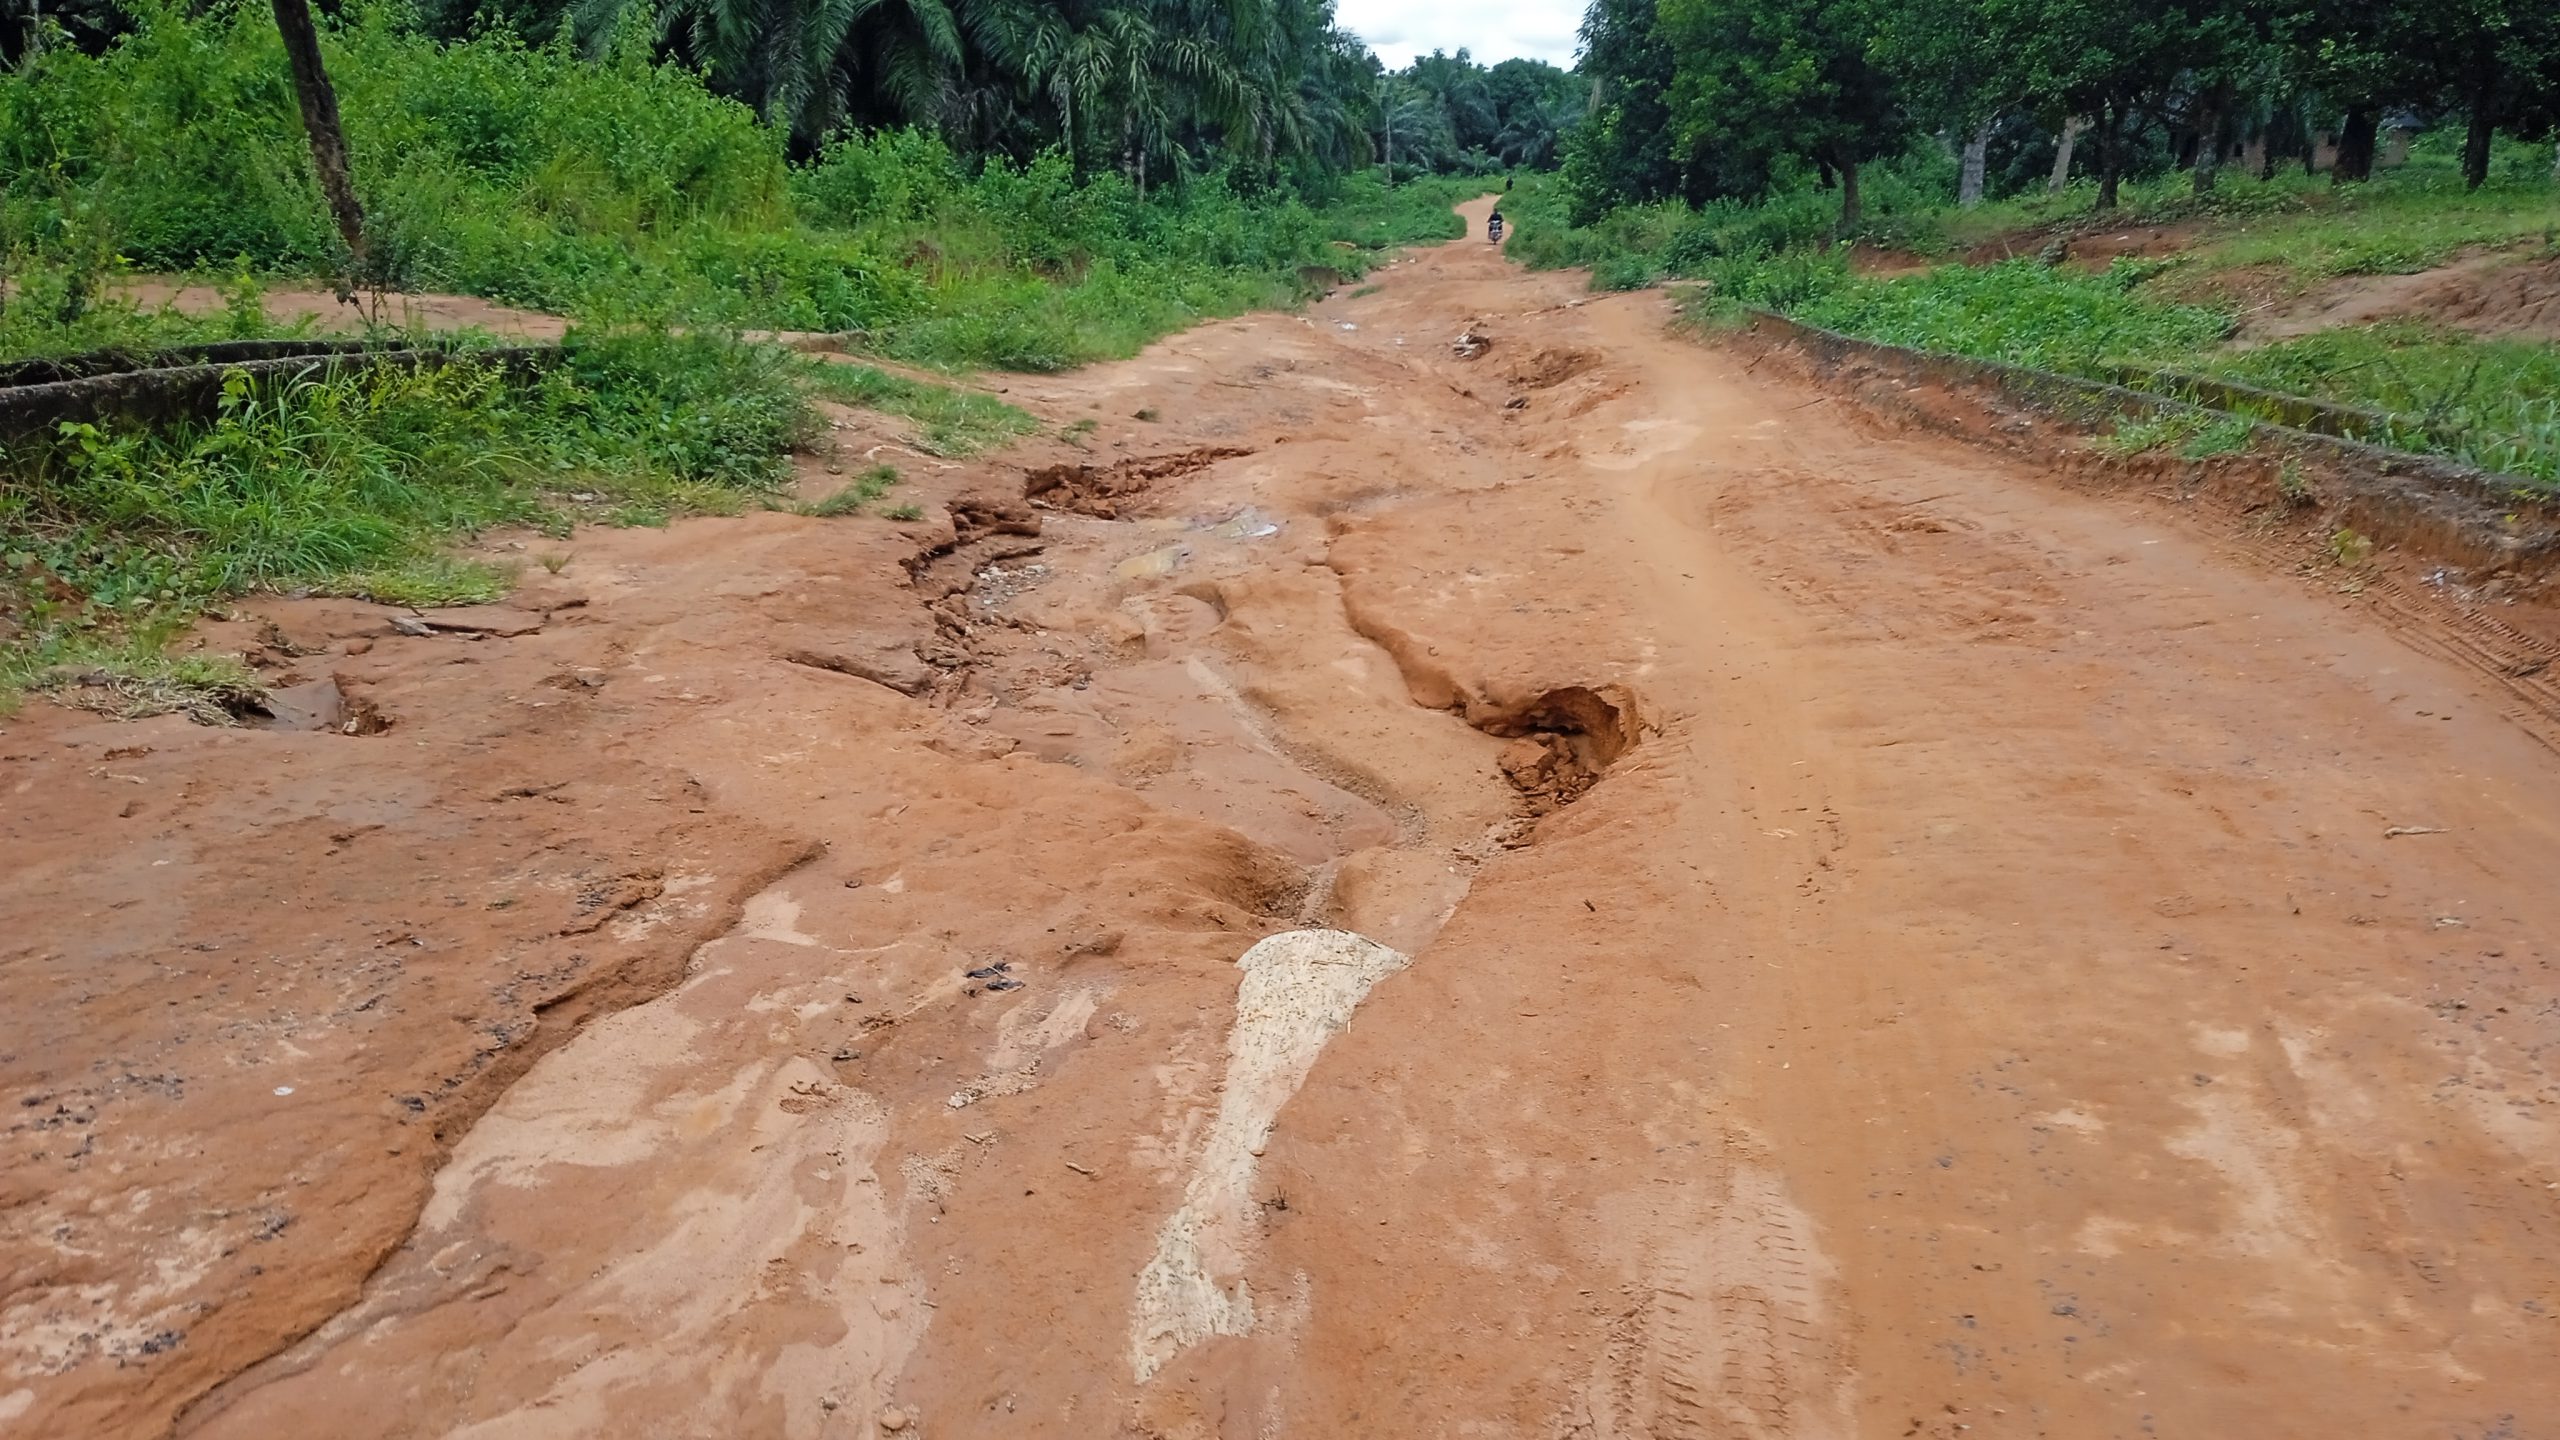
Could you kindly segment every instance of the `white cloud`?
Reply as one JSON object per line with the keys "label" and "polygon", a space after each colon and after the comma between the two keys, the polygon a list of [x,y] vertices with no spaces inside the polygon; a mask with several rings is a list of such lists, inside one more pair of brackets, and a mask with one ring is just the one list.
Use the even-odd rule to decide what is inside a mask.
{"label": "white cloud", "polygon": [[1338,21],[1365,40],[1390,67],[1400,68],[1420,54],[1466,48],[1477,62],[1489,65],[1513,57],[1543,59],[1567,68],[1573,64],[1576,36],[1584,11],[1584,0],[1337,0]]}

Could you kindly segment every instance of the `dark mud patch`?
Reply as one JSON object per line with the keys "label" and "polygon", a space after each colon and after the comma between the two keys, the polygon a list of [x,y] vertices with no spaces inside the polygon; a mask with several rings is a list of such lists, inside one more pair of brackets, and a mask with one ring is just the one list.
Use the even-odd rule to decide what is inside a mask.
{"label": "dark mud patch", "polygon": [[332,676],[319,680],[273,685],[245,721],[255,728],[361,736],[379,735],[391,728],[391,720],[374,701],[359,693],[350,692],[339,678]]}
{"label": "dark mud patch", "polygon": [[1131,500],[1161,481],[1193,473],[1220,461],[1254,453],[1248,447],[1204,446],[1162,455],[1132,458],[1104,466],[1080,463],[1053,464],[1026,472],[1023,497],[1044,506],[1103,519],[1119,519],[1129,510]]}

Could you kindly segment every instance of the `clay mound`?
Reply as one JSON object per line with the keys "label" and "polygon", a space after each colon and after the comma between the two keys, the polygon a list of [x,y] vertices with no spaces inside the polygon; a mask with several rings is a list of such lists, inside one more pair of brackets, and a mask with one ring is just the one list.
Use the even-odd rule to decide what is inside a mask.
{"label": "clay mound", "polygon": [[2246,328],[2250,340],[2288,339],[2326,329],[2392,320],[2417,320],[2475,334],[2544,341],[2560,340],[2560,256],[2520,260],[2494,254],[2473,257],[2417,274],[2344,277],[2254,318]]}
{"label": "clay mound", "polygon": [[2419,289],[2400,313],[2477,333],[2560,341],[2560,255],[2443,275]]}
{"label": "clay mound", "polygon": [[1508,372],[1513,383],[1527,389],[1549,388],[1564,383],[1601,365],[1603,357],[1595,351],[1575,348],[1542,349],[1514,363]]}

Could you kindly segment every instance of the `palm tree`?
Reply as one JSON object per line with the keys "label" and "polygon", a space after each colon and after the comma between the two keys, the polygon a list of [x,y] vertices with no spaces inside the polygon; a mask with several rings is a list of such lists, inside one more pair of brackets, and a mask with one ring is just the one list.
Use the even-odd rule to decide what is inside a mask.
{"label": "palm tree", "polygon": [[959,11],[947,0],[574,0],[570,23],[591,51],[607,44],[636,6],[649,5],[648,18],[663,46],[710,71],[715,83],[750,103],[771,123],[789,126],[799,141],[810,144],[845,115],[855,94],[880,97],[860,118],[941,127],[950,116],[953,82],[965,56],[964,29],[1002,30],[988,0],[963,0]]}

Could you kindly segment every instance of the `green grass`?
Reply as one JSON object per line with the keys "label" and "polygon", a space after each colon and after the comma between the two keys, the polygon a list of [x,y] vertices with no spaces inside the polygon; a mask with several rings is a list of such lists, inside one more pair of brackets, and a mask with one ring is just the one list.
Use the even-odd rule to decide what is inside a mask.
{"label": "green grass", "polygon": [[812,361],[807,373],[817,393],[826,399],[903,417],[916,424],[920,448],[939,456],[957,458],[975,454],[1037,429],[1037,422],[1024,411],[979,391],[909,379],[865,364]]}
{"label": "green grass", "polygon": [[379,369],[259,386],[235,371],[210,422],[163,426],[67,423],[49,443],[21,446],[0,470],[0,648],[18,681],[103,647],[166,637],[209,603],[247,590],[303,588],[416,605],[497,598],[513,577],[447,555],[448,543],[495,524],[526,524],[562,534],[581,515],[644,523],[691,511],[732,508],[783,479],[787,451],[816,432],[801,356],[703,335],[575,335],[557,365],[526,378],[465,358],[434,369]]}
{"label": "green grass", "polygon": [[2171,411],[2148,418],[2120,418],[2109,433],[2094,443],[2101,452],[2121,459],[2168,449],[2184,459],[2197,460],[2246,451],[2253,431],[2253,423],[2245,417],[2211,415],[2196,411]]}
{"label": "green grass", "polygon": [[2394,422],[2384,434],[2367,438],[2400,447],[2448,453],[2485,470],[2520,475],[2560,491],[2560,347],[2513,340],[2482,339],[2407,323],[2333,330],[2214,358],[2203,368],[2248,384],[2386,413]]}
{"label": "green grass", "polygon": [[48,357],[114,349],[154,349],[219,341],[275,338],[306,333],[309,323],[277,324],[265,314],[261,281],[243,268],[217,278],[225,301],[221,310],[203,314],[187,314],[170,305],[142,306],[110,288],[121,266],[111,263],[81,265],[24,251],[0,255],[0,275],[10,286],[0,309],[0,361]]}
{"label": "green grass", "polygon": [[157,643],[129,637],[74,646],[42,658],[31,652],[0,649],[0,714],[7,714],[26,691],[48,694],[71,706],[126,720],[180,712],[206,725],[232,725],[265,700],[266,692],[252,671],[236,656],[211,654],[167,655]]}
{"label": "green grass", "polygon": [[1499,180],[1464,176],[1433,177],[1402,181],[1390,189],[1374,170],[1344,177],[1320,213],[1326,239],[1369,252],[1456,239],[1465,234],[1465,223],[1453,212],[1456,205],[1501,188]]}
{"label": "green grass", "polygon": [[[2277,392],[2382,412],[2389,420],[2365,440],[2409,451],[2449,455],[2472,465],[2560,489],[2560,347],[2523,341],[2483,339],[2406,324],[2339,329],[2242,351],[2221,348],[2231,322],[2226,311],[2149,296],[2142,265],[2123,261],[2104,275],[2088,276],[2017,259],[1981,267],[1945,266],[1919,278],[1845,281],[1790,310],[1798,319],[1863,338],[2107,380],[2118,363],[2198,370]],[[2175,443],[2189,459],[2222,452],[2235,438],[2220,431],[2202,437],[2177,430],[2183,419],[2122,425],[2109,445],[2127,454]]]}
{"label": "green grass", "polygon": [[1912,248],[1928,253],[1954,254],[2011,234],[2064,225],[2100,233],[2175,225],[2198,226],[2196,242],[2184,258],[2199,274],[2241,267],[2280,266],[2298,285],[2346,274],[2408,273],[2432,267],[2468,248],[2547,243],[2560,225],[2560,189],[2551,182],[2549,148],[2502,141],[2495,150],[2490,181],[2476,192],[2465,190],[2457,162],[2458,131],[2443,127],[2418,139],[2406,165],[2378,171],[2369,182],[2341,187],[2289,164],[2264,181],[2226,166],[2213,193],[2196,197],[2189,176],[2179,171],[2125,184],[2116,215],[2104,218],[2094,211],[2095,186],[2083,180],[2054,195],[2039,190],[1967,211],[1942,206]]}
{"label": "green grass", "polygon": [[838,518],[860,514],[863,508],[900,482],[901,476],[893,466],[877,465],[866,470],[847,484],[824,498],[802,508],[802,513],[817,518]]}
{"label": "green grass", "polygon": [[[2173,171],[2124,183],[2117,212],[2099,215],[2094,184],[2083,179],[2054,194],[2040,188],[1964,211],[1951,204],[1952,174],[1926,143],[1902,160],[1870,168],[1866,181],[1866,216],[1848,239],[1916,255],[1952,259],[2003,237],[2019,236],[2022,258],[2034,258],[2046,233],[2062,230],[2100,234],[2185,224],[2196,232],[2177,285],[2210,300],[2213,273],[2241,267],[2280,266],[2296,288],[2342,274],[2408,272],[2430,267],[2468,248],[2560,244],[2560,187],[2552,184],[2548,147],[2500,141],[2488,183],[2475,193],[2464,190],[2454,150],[2459,135],[2444,129],[2419,139],[2406,165],[2381,172],[2365,184],[2339,187],[2290,165],[2263,182],[2227,166],[2214,192],[2196,197],[2189,174]],[[1569,225],[1569,198],[1548,178],[1505,206],[1516,223],[1510,255],[1533,268],[1590,267],[1596,289],[1632,288],[1661,278],[1736,279],[1742,263],[1814,250],[1832,235],[1838,196],[1801,181],[1757,202],[1718,201],[1694,208],[1678,202],[1621,207],[1590,226]]]}
{"label": "green grass", "polygon": [[1791,308],[1791,314],[1812,324],[1873,340],[2067,372],[2093,373],[2106,362],[2190,355],[2217,345],[2232,329],[2229,314],[2205,307],[2159,302],[2137,293],[2146,269],[2123,262],[2104,275],[2088,276],[2043,266],[2029,259],[1984,266],[1944,265],[1920,277],[1891,281],[1845,281]]}
{"label": "green grass", "polygon": [[418,608],[493,603],[506,597],[515,588],[516,573],[491,564],[439,554],[412,555],[378,568],[350,571],[317,579],[310,587],[314,591]]}
{"label": "green grass", "polygon": [[[2201,371],[2277,392],[2380,412],[2388,419],[2365,439],[2395,448],[2451,456],[2474,466],[2560,489],[2560,347],[2524,341],[2483,339],[2406,323],[2341,329],[2245,350],[2222,348],[2231,320],[2225,311],[2151,296],[2142,282],[2147,266],[2122,261],[2108,273],[2092,277],[2016,259],[1982,267],[1946,266],[1914,279],[1842,281],[1788,311],[1803,321],[1867,339],[2107,380],[2118,363]],[[2192,433],[2174,418],[2123,424],[2103,447],[2129,454],[2174,445],[2189,458],[2203,458],[2245,442],[2245,424]]]}
{"label": "green grass", "polygon": [[[1917,254],[1955,257],[1995,237],[2019,235],[2028,255],[1979,265],[1943,264],[1920,275],[1887,280],[1855,276],[1840,247],[1826,247],[1837,197],[1800,182],[1760,202],[1627,206],[1577,228],[1560,185],[1544,183],[1505,206],[1517,224],[1510,255],[1535,268],[1589,267],[1594,289],[1627,289],[1675,278],[1705,282],[1683,300],[1687,318],[1703,327],[1731,323],[1756,306],[1865,339],[2112,380],[2116,363],[2210,372],[2267,389],[2386,413],[2377,444],[2440,454],[2560,490],[2560,347],[2519,341],[2485,340],[2404,325],[2333,331],[2244,351],[2232,351],[2234,270],[2275,268],[2291,290],[2337,275],[2420,271],[2475,247],[2533,247],[2560,255],[2560,195],[2547,146],[2499,141],[2487,185],[2466,192],[2452,151],[2459,134],[2442,127],[2419,141],[2406,165],[2344,188],[2290,167],[2263,181],[2227,168],[2215,192],[2198,197],[2184,172],[2127,181],[2115,215],[2095,215],[2092,184],[2029,193],[1964,212],[1951,205],[1952,171],[1926,148],[1869,174],[1869,217],[1853,238]],[[2044,265],[2035,257],[2048,233],[2103,234],[2187,225],[2189,247],[2173,258],[2116,261],[2104,274]],[[2169,448],[2194,459],[2246,446],[2246,423],[2174,416],[2123,424],[2100,445],[2123,455]]]}

